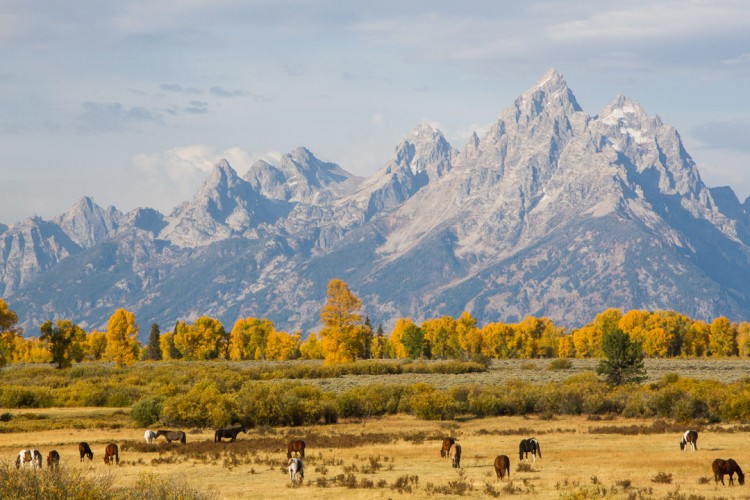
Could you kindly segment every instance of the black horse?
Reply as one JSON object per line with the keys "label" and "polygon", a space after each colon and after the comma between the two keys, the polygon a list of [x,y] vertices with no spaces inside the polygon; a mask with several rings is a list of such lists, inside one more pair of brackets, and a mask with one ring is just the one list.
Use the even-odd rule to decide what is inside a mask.
{"label": "black horse", "polygon": [[744,474],[739,465],[731,458],[725,461],[721,459],[715,459],[712,464],[712,469],[714,473],[715,482],[718,483],[720,480],[724,486],[724,475],[729,475],[729,484],[733,486],[733,474],[737,473],[739,485],[744,485]]}
{"label": "black horse", "polygon": [[89,444],[86,442],[81,442],[80,444],[79,442],[79,447],[80,461],[82,462],[85,456],[90,461],[94,460],[93,459],[93,453],[91,449]]}
{"label": "black horse", "polygon": [[173,441],[178,441],[183,444],[186,444],[186,436],[185,432],[181,431],[163,430],[158,430],[156,433],[156,438],[163,435],[169,444]]}
{"label": "black horse", "polygon": [[229,438],[231,443],[232,442],[236,441],[237,436],[240,432],[247,433],[247,428],[243,426],[236,426],[238,427],[224,428],[216,429],[215,433],[214,442],[220,442],[224,438]]}
{"label": "black horse", "polygon": [[519,445],[519,460],[523,461],[525,457],[528,462],[528,453],[532,453],[532,459],[535,463],[537,453],[540,459],[542,456],[539,442],[536,438],[522,439]]}

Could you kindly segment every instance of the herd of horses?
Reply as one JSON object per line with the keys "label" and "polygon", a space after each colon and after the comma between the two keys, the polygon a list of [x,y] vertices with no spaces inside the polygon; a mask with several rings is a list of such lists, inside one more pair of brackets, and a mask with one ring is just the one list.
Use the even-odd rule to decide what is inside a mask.
{"label": "herd of horses", "polygon": [[[291,484],[300,483],[304,480],[304,465],[302,460],[305,456],[305,440],[293,439],[287,445],[288,470]],[[729,485],[734,485],[734,477],[736,473],[739,485],[744,485],[744,473],[736,461],[731,459],[716,459],[711,463],[716,484],[720,481],[724,486],[724,476],[729,475]],[[440,452],[441,457],[450,459],[453,468],[460,468],[462,448],[455,438],[447,437],[442,440]],[[16,468],[42,469],[42,453],[35,449],[24,449],[19,452],[16,462]],[[531,453],[531,459],[534,463],[537,457],[542,458],[540,443],[535,437],[520,440],[519,447],[519,462],[528,461]],[[184,431],[161,430],[156,431],[146,430],[143,437],[148,444],[152,443],[159,437],[164,437],[168,443],[175,441],[186,444],[186,435]],[[243,426],[216,429],[213,442],[221,442],[223,438],[234,442],[240,432],[247,433],[247,428]],[[493,463],[498,481],[506,477],[510,478],[510,458],[506,455],[497,455]],[[693,451],[697,451],[698,432],[692,429],[684,432],[680,444],[680,449],[684,451],[689,448]],[[108,443],[105,448],[103,460],[105,464],[119,464],[119,448],[115,443]],[[93,451],[88,443],[81,442],[78,449],[81,463],[86,457],[89,461],[93,461]],[[47,464],[50,469],[58,468],[60,461],[60,454],[55,450],[51,450],[47,457]]]}
{"label": "herd of horses", "polygon": [[[715,459],[712,464],[715,482],[720,482],[724,485],[724,476],[729,475],[729,486],[734,484],[733,476],[736,474],[740,485],[744,485],[745,478],[742,470],[734,459]],[[440,451],[441,457],[452,459],[452,466],[456,468],[460,467],[461,447],[453,437],[443,438]],[[519,461],[529,461],[529,454],[531,454],[533,463],[538,455],[541,460],[542,456],[539,441],[535,438],[529,438],[520,440],[519,447]],[[510,479],[510,458],[506,455],[497,455],[493,463],[497,478],[502,481],[506,476]],[[698,432],[692,429],[684,432],[679,448],[684,451],[689,447],[693,451],[697,451]]]}

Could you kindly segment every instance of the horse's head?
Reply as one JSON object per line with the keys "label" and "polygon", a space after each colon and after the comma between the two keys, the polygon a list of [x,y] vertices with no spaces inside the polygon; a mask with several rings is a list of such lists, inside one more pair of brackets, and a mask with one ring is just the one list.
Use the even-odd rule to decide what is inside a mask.
{"label": "horse's head", "polygon": [[685,446],[686,444],[684,440],[680,441],[680,449],[683,450],[685,449]]}

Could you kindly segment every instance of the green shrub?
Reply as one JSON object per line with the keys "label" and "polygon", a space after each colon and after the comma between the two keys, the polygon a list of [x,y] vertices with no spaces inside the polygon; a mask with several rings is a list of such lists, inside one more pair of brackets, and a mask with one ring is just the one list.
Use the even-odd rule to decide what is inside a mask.
{"label": "green shrub", "polygon": [[457,406],[455,402],[447,392],[441,391],[433,391],[429,392],[424,392],[411,396],[411,407],[414,414],[418,417],[427,420],[444,420],[454,418],[457,410]]}
{"label": "green shrub", "polygon": [[132,407],[130,415],[133,420],[141,427],[147,427],[160,421],[163,404],[162,398],[148,398],[140,401]]}

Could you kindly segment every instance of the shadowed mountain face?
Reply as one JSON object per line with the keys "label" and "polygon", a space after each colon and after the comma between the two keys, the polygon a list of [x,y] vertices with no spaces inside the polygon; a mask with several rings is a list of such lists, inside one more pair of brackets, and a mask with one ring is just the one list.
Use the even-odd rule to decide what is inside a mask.
{"label": "shadowed mountain face", "polygon": [[366,180],[353,177],[336,164],[320,161],[306,148],[298,148],[276,163],[258,162],[241,178],[226,161],[220,161],[196,195],[166,216],[147,208],[123,214],[113,208],[103,209],[87,197],[51,222],[33,218],[12,226],[0,226],[0,291],[31,335],[43,320],[66,317],[88,328],[102,327],[118,306],[133,310],[142,326],[156,322],[167,328],[179,319],[192,320],[203,314],[219,318],[229,329],[240,316],[268,317],[281,329],[309,331],[317,326],[328,280],[342,278],[363,299],[365,315],[387,327],[404,315],[417,320],[469,311],[482,323],[521,320],[525,315],[547,316],[568,327],[581,325],[608,307],[676,310],[702,320],[725,315],[735,320],[748,319],[750,304],[750,202],[740,203],[730,188],[707,189],[675,129],[648,115],[639,104],[620,95],[595,117],[584,113],[561,75],[552,70],[500,114],[483,138],[474,133],[462,151],[452,148],[441,132],[423,124],[405,137],[385,165]]}

